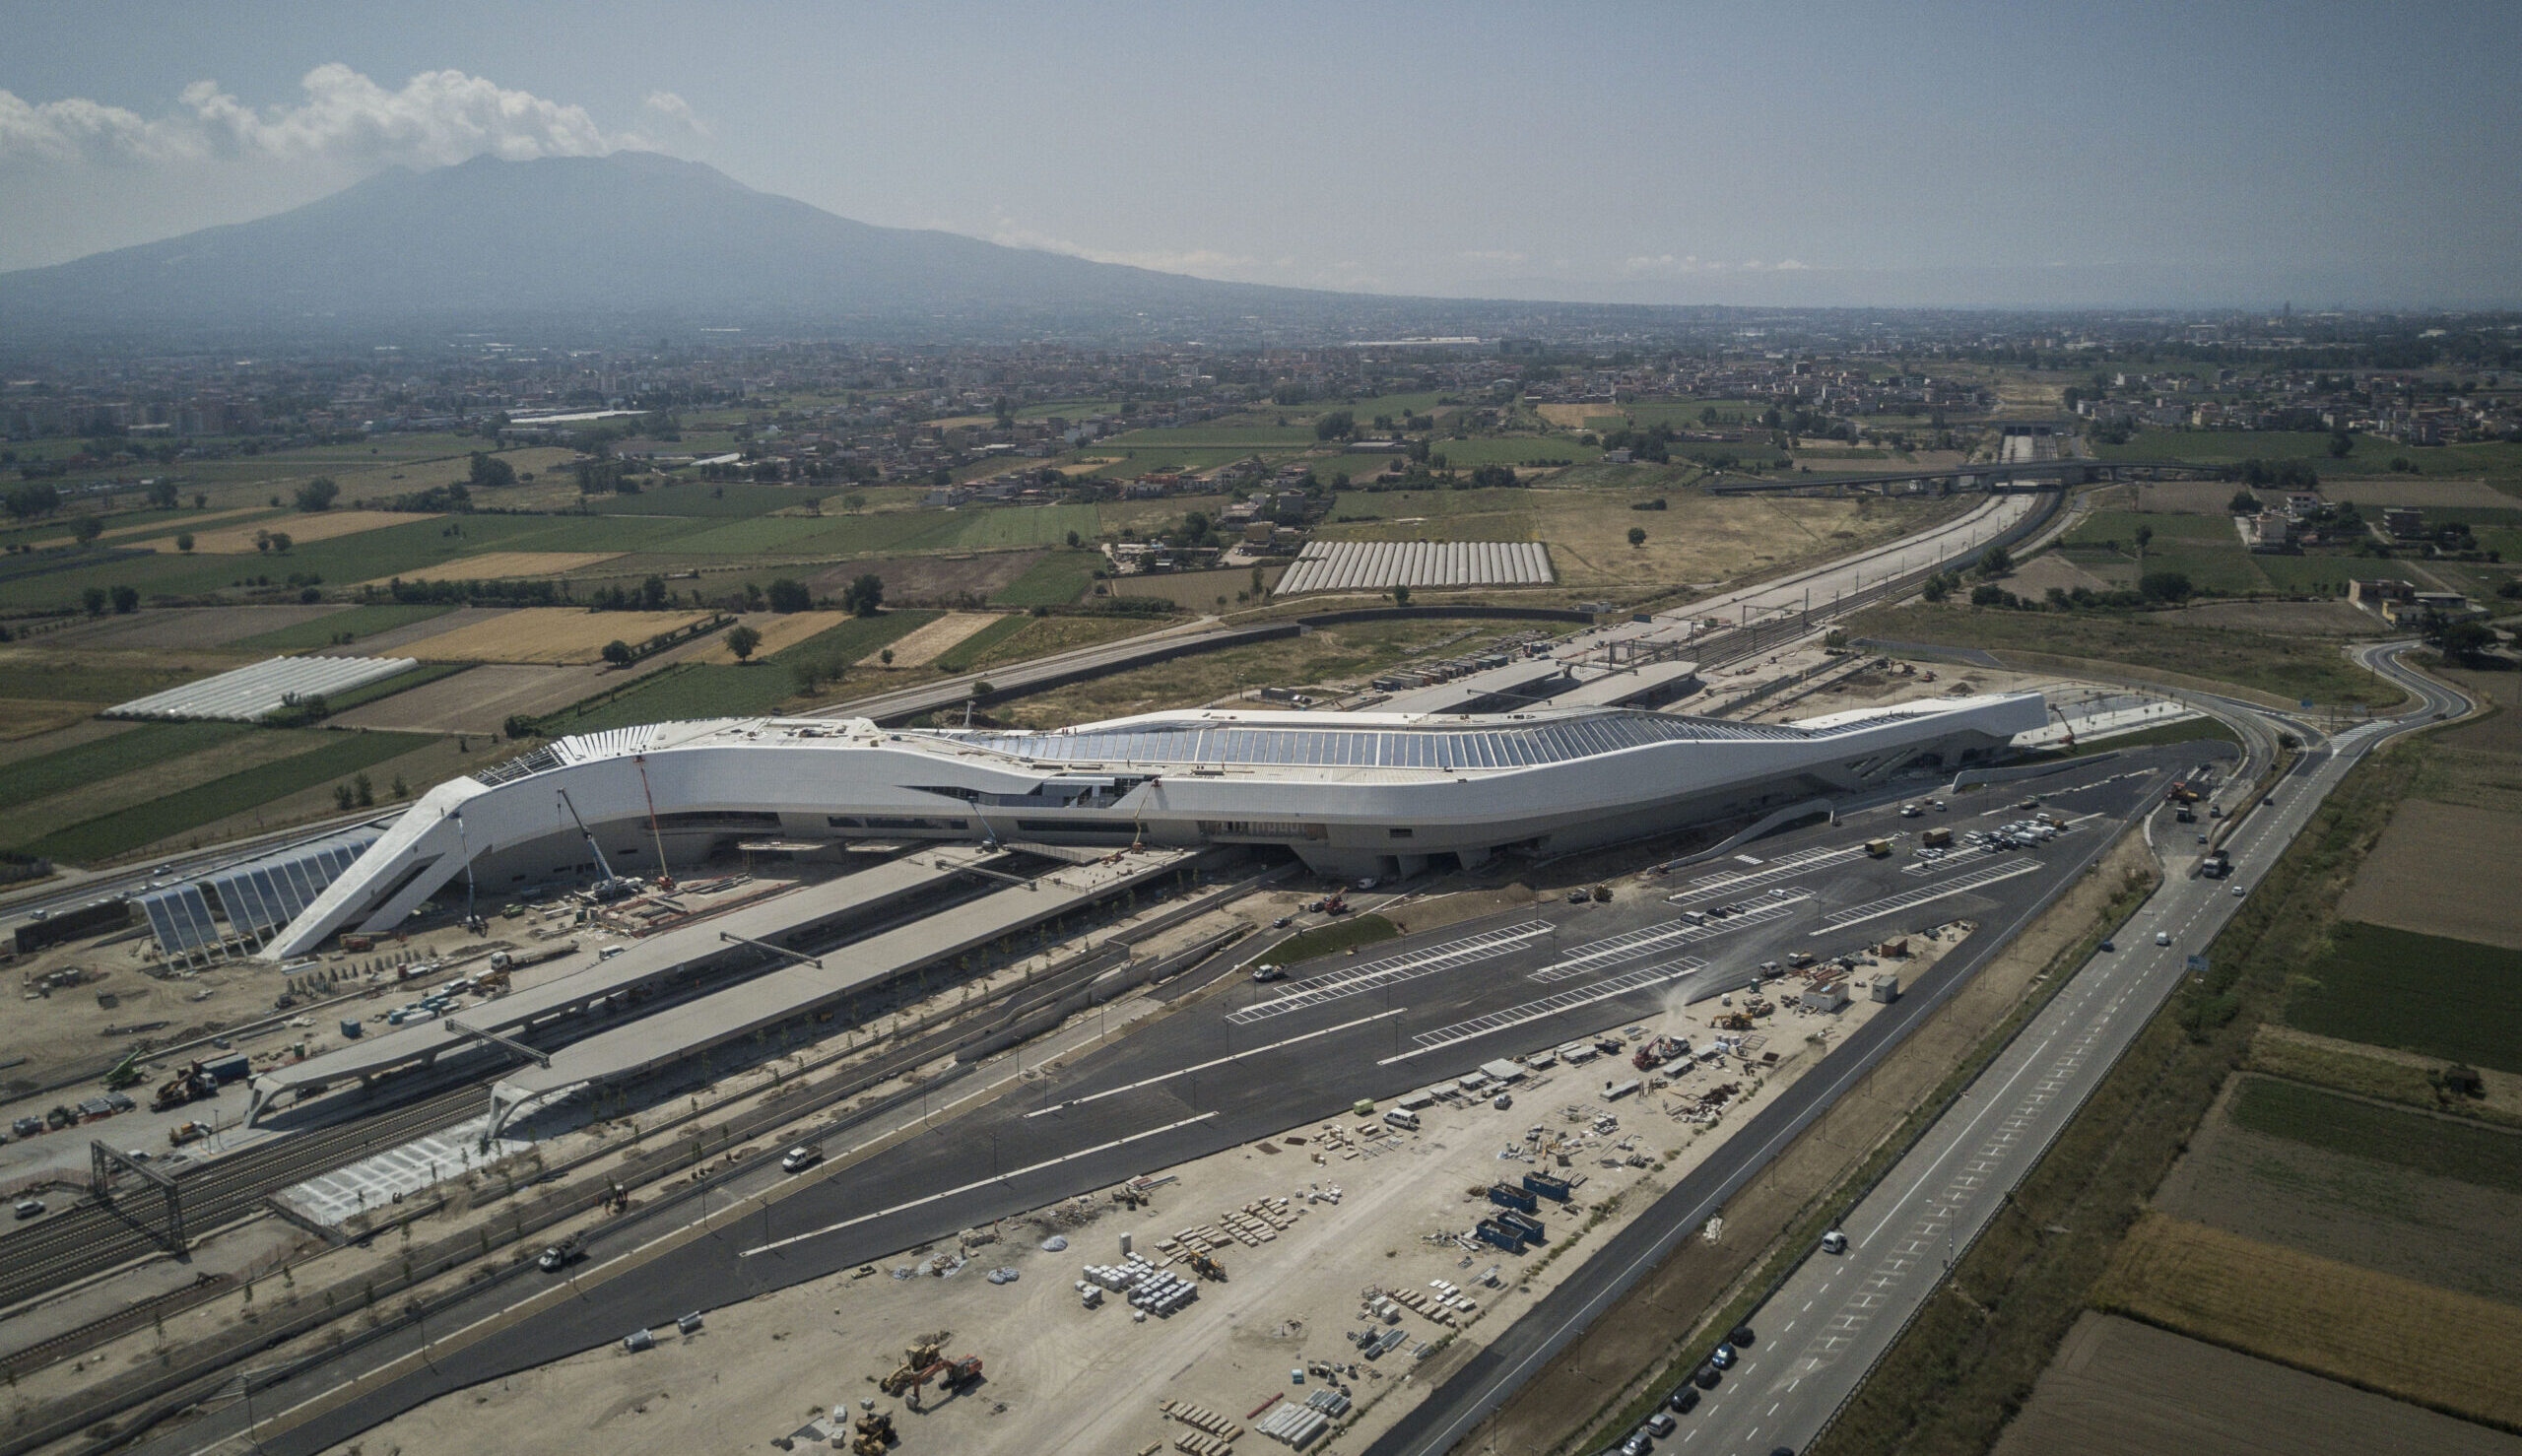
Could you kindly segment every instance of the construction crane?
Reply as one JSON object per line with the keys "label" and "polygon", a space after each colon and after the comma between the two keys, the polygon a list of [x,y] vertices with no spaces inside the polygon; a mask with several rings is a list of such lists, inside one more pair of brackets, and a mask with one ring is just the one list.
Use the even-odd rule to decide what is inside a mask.
{"label": "construction crane", "polygon": [[2057,716],[2064,734],[2064,746],[2070,754],[2077,751],[2077,743],[2071,723],[2062,709],[2056,703],[2048,703],[2048,710]]}
{"label": "construction crane", "polygon": [[557,788],[556,792],[562,805],[566,809],[591,850],[603,877],[595,889],[599,900],[617,899],[627,892],[627,888],[611,869],[596,838],[579,815],[564,788]]}

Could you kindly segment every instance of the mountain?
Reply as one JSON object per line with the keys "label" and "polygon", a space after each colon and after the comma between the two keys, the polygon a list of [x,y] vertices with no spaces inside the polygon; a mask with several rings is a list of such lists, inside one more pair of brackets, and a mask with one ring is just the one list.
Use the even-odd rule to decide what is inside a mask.
{"label": "mountain", "polygon": [[927,320],[942,335],[979,319],[1080,320],[1314,310],[1342,296],[1209,281],[1001,245],[950,232],[874,227],[745,186],[704,165],[637,152],[512,162],[486,157],[431,171],[390,170],[295,211],[0,277],[0,328],[94,331],[199,327],[278,330],[409,323],[492,327],[543,320],[747,325]]}

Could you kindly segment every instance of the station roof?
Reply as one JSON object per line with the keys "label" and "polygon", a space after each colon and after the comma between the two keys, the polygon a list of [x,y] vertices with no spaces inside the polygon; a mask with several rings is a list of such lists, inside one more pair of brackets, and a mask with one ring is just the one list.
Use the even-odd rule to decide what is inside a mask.
{"label": "station roof", "polygon": [[1166,874],[1194,855],[1194,851],[1144,850],[1063,868],[1022,886],[1012,886],[957,907],[951,914],[931,915],[851,945],[820,965],[800,962],[589,1036],[554,1052],[550,1067],[525,1066],[499,1078],[498,1098],[509,1107],[578,1086],[630,1077],[792,1019],[847,993],[998,939],[1132,885]]}
{"label": "station roof", "polygon": [[1617,670],[1585,681],[1549,698],[1553,707],[1615,706],[1652,694],[1697,676],[1698,664],[1691,661],[1665,661]]}
{"label": "station roof", "polygon": [[[983,851],[960,849],[914,858],[894,859],[845,876],[776,894],[693,925],[663,932],[630,946],[618,957],[458,1011],[455,1017],[470,1028],[509,1034],[544,1018],[671,974],[688,963],[724,952],[720,932],[767,942],[794,928],[921,891],[951,878],[965,866],[992,858]],[[458,1049],[462,1044],[440,1020],[358,1039],[307,1060],[258,1075],[252,1084],[259,1098],[297,1089],[384,1072]]]}

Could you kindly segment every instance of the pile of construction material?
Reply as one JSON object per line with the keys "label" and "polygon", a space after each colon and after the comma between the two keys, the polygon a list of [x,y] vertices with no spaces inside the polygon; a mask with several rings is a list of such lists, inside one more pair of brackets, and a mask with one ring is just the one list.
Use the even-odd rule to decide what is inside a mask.
{"label": "pile of construction material", "polygon": [[1228,1456],[1232,1442],[1243,1434],[1243,1428],[1227,1418],[1204,1407],[1184,1402],[1167,1401],[1161,1404],[1159,1409],[1162,1415],[1191,1426],[1202,1434],[1182,1434],[1174,1437],[1175,1448],[1194,1456]]}
{"label": "pile of construction material", "polygon": [[1300,1450],[1326,1430],[1333,1420],[1347,1413],[1351,1404],[1349,1398],[1336,1390],[1322,1389],[1310,1394],[1304,1403],[1282,1405],[1253,1428],[1259,1433],[1279,1440]]}

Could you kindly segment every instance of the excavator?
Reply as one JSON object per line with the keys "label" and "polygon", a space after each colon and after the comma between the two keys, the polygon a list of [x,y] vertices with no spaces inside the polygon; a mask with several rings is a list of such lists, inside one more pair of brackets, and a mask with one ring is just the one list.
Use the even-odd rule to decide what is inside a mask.
{"label": "excavator", "polygon": [[951,1361],[939,1359],[918,1373],[905,1387],[904,1396],[910,1411],[921,1411],[921,1393],[933,1378],[949,1398],[959,1394],[980,1381],[984,1363],[979,1357],[968,1355],[960,1359]]}

